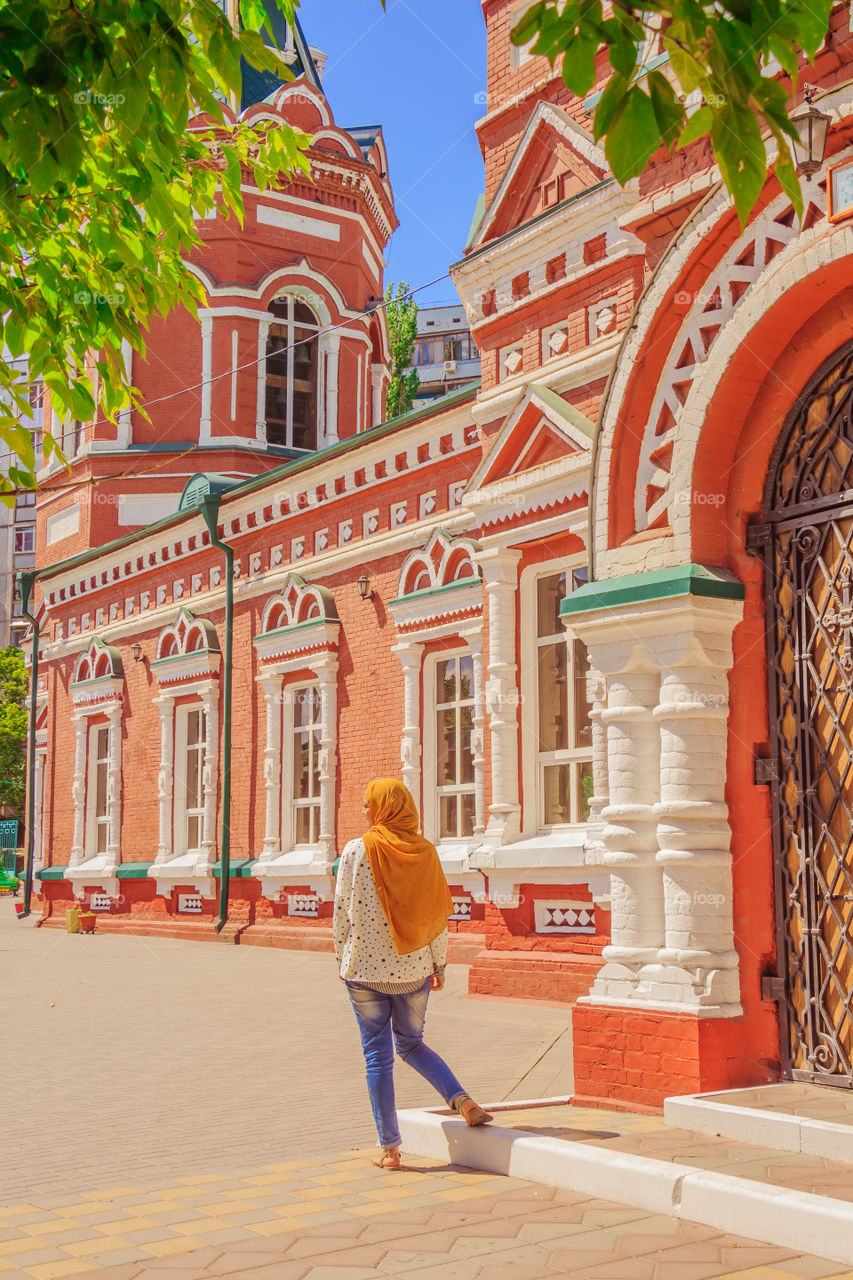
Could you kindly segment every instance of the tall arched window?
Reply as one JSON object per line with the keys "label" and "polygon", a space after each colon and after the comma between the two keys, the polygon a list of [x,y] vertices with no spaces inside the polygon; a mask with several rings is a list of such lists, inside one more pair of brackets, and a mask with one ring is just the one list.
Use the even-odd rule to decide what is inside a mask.
{"label": "tall arched window", "polygon": [[270,309],[275,319],[269,330],[266,359],[266,430],[268,443],[309,450],[317,448],[318,388],[318,336],[320,327],[317,318],[307,305],[293,295],[275,299]]}

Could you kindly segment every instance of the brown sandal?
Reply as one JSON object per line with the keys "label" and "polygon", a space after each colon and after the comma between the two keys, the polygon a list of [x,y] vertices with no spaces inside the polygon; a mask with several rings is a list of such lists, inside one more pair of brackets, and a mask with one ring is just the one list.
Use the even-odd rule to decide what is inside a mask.
{"label": "brown sandal", "polygon": [[453,1103],[453,1108],[460,1113],[469,1127],[474,1127],[488,1123],[493,1120],[493,1116],[482,1108],[467,1094],[464,1094]]}
{"label": "brown sandal", "polygon": [[400,1153],[400,1147],[393,1147],[391,1148],[383,1148],[380,1155],[371,1159],[371,1163],[377,1167],[390,1170],[399,1170],[401,1166]]}

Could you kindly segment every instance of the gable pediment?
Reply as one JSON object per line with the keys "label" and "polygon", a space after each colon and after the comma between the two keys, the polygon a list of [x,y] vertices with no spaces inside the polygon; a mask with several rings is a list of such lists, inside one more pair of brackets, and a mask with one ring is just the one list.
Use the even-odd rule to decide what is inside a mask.
{"label": "gable pediment", "polygon": [[504,234],[564,200],[597,184],[606,176],[607,166],[603,152],[566,112],[552,104],[540,102],[535,110],[471,246],[475,247]]}
{"label": "gable pediment", "polygon": [[468,492],[489,487],[513,477],[558,464],[573,457],[586,457],[591,447],[595,424],[550,389],[532,384],[505,422],[488,453],[473,477]]}

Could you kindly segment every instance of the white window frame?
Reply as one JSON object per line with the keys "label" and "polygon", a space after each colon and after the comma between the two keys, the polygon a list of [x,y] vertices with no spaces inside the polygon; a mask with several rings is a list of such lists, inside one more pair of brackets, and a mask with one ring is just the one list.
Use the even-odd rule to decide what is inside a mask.
{"label": "white window frame", "polygon": [[[14,530],[14,554],[32,554],[35,550],[35,524],[22,524],[16,526]],[[21,543],[19,546],[19,539]]]}
{"label": "white window frame", "polygon": [[[535,36],[523,45],[515,45],[510,40],[510,66],[513,71],[518,71],[535,57],[542,56],[532,54],[532,48],[539,36]],[[510,31],[523,16],[526,11],[531,7],[532,0],[525,0],[525,2],[517,6],[510,15]]]}
{"label": "white window frame", "polygon": [[[452,658],[470,658],[474,666],[474,682],[470,701],[475,735],[477,731],[476,676],[477,656],[469,646],[463,644],[446,650],[440,650],[425,657],[422,665],[423,711],[423,774],[422,785],[424,834],[435,844],[444,847],[468,845],[477,840],[477,772],[483,765],[478,765],[476,749],[472,746],[472,755],[474,776],[470,784],[459,784],[439,789],[437,782],[437,760],[438,738],[436,721],[439,705],[436,694],[437,664]],[[474,833],[466,836],[440,836],[440,793],[461,795],[470,793],[475,803]]]}
{"label": "white window frame", "polygon": [[[200,854],[202,849],[205,819],[204,772],[206,752],[206,717],[204,703],[200,700],[176,705],[175,711],[174,799],[173,812],[173,855]],[[198,805],[191,809],[186,808],[186,797],[189,715],[197,711],[200,716],[200,729],[197,752],[200,785]],[[199,843],[192,847],[188,842],[188,824],[190,817],[198,818]]]}
{"label": "white window frame", "polygon": [[[85,858],[106,857],[109,848],[110,826],[109,782],[111,745],[111,733],[109,721],[97,721],[88,725],[86,788],[86,819]],[[103,765],[105,775],[104,806],[103,814],[98,812],[97,799],[98,765]],[[102,732],[106,741],[103,755],[98,754],[98,740]],[[98,845],[99,829],[104,831],[104,848],[99,850]]]}
{"label": "white window frame", "polygon": [[293,444],[293,409],[295,360],[294,353],[294,332],[297,325],[295,318],[296,303],[301,303],[311,311],[315,318],[314,324],[300,322],[298,328],[310,329],[316,337],[316,377],[315,446],[301,451],[312,452],[321,447],[323,432],[323,408],[325,388],[324,370],[327,345],[323,341],[323,322],[313,305],[298,293],[284,290],[273,299],[273,303],[286,303],[288,313],[286,321],[270,313],[266,336],[265,356],[263,361],[264,419],[266,423],[266,390],[269,349],[269,329],[274,325],[282,325],[286,328],[287,364],[287,395],[285,415],[285,442],[283,448],[303,448]]}
{"label": "white window frame", "polygon": [[[290,849],[315,849],[321,846],[320,836],[322,825],[322,763],[321,759],[323,734],[322,691],[319,681],[310,680],[296,684],[283,686],[282,695],[282,819],[281,823],[282,843]],[[311,727],[317,734],[317,790],[316,795],[307,800],[297,799],[295,794],[294,775],[297,730],[295,710],[300,696],[312,689],[316,696],[316,718]],[[307,843],[297,843],[297,812],[298,808],[309,808],[315,811],[314,822],[316,829],[316,839]]]}
{"label": "white window frame", "polygon": [[[572,783],[572,801],[575,817],[567,823],[546,823],[544,819],[545,801],[543,771],[548,763],[564,763],[572,765],[589,761],[591,773],[592,748],[573,748],[553,753],[539,752],[538,648],[549,639],[538,637],[537,581],[564,572],[570,584],[573,572],[588,567],[588,553],[582,553],[555,558],[526,567],[520,577],[521,661],[520,691],[521,695],[521,729],[523,801],[522,832],[524,836],[585,827],[587,820],[580,815],[580,797]],[[567,674],[569,715],[574,716],[574,668],[573,645],[568,633],[564,633],[568,651]]]}

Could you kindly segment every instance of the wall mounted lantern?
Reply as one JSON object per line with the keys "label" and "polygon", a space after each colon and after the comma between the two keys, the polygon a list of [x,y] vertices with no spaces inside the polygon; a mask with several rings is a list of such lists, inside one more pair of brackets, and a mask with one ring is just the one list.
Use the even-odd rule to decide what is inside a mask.
{"label": "wall mounted lantern", "polygon": [[375,591],[370,588],[370,584],[366,574],[362,574],[357,581],[357,585],[360,596],[362,600],[373,600],[375,597]]}
{"label": "wall mounted lantern", "polygon": [[138,662],[142,660],[143,656],[142,646],[139,642],[135,642],[131,647],[131,653],[135,661]]}
{"label": "wall mounted lantern", "polygon": [[798,141],[793,143],[797,174],[810,178],[823,164],[830,121],[830,116],[817,110],[813,105],[815,87],[811,85],[804,85],[804,98],[807,108],[804,114],[791,117],[798,136]]}

